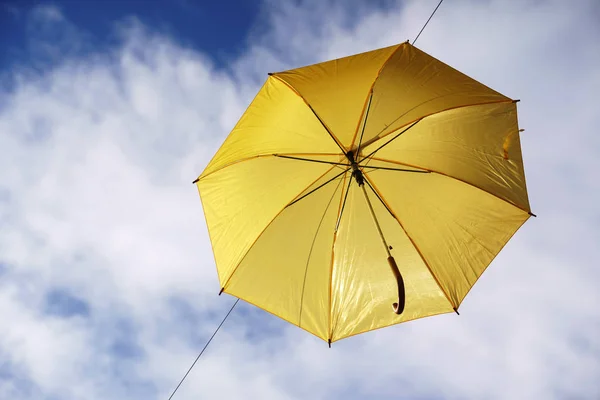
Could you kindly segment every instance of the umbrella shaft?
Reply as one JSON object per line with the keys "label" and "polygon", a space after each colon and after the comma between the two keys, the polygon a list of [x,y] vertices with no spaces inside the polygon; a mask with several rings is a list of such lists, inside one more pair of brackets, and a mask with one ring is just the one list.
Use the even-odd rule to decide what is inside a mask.
{"label": "umbrella shaft", "polygon": [[397,315],[403,314],[406,299],[404,282],[394,258],[390,252],[390,248],[386,241],[375,213],[366,191],[365,185],[359,185],[362,189],[366,201],[384,247],[388,256],[387,260],[396,280],[398,291],[398,301],[392,304],[392,308]]}
{"label": "umbrella shaft", "polygon": [[362,190],[366,201],[375,224],[382,242],[385,248],[388,257],[391,257],[389,246],[386,241],[382,231],[379,223],[377,219],[373,208],[366,191],[365,185],[360,185],[360,186]]}

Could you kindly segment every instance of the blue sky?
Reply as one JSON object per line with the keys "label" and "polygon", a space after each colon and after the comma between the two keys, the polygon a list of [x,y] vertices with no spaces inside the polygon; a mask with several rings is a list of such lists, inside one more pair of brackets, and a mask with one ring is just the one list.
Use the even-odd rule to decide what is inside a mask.
{"label": "blue sky", "polygon": [[[31,55],[25,49],[31,49],[32,37],[41,33],[35,31],[41,27],[31,22],[31,11],[41,4],[51,5],[60,10],[62,15],[85,36],[85,50],[90,51],[108,47],[115,44],[114,26],[116,22],[134,18],[155,30],[176,38],[178,42],[191,46],[207,53],[217,62],[225,62],[241,52],[245,46],[248,33],[252,30],[261,10],[261,2],[247,1],[199,2],[186,0],[114,1],[86,0],[88,1],[59,1],[46,3],[37,1],[12,1],[4,2],[2,12],[3,34],[0,39],[3,64],[11,64],[16,60],[27,61]],[[55,27],[42,32],[58,39],[63,32]]]}
{"label": "blue sky", "polygon": [[[191,183],[208,162],[269,73],[413,39],[438,1],[281,1],[207,2],[158,1],[4,2],[0,8],[0,314],[0,399],[166,399],[234,300],[218,294],[218,282],[197,191]],[[246,304],[237,308],[174,398],[289,399],[527,399],[600,398],[600,296],[597,291],[600,226],[599,142],[596,98],[600,85],[600,8],[596,1],[499,1],[455,0],[444,2],[420,38],[417,46],[508,96],[519,99],[519,121],[531,204],[538,218],[528,222],[502,252],[461,305],[461,316],[447,315],[412,322],[340,341],[331,348],[311,335]]]}

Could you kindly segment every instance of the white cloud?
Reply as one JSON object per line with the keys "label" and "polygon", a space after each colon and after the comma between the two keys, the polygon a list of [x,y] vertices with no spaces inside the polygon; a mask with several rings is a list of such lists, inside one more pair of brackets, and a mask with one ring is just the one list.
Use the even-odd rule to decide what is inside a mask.
{"label": "white cloud", "polygon": [[[217,297],[218,283],[200,205],[192,180],[199,174],[269,72],[413,39],[435,4],[413,2],[374,12],[358,1],[347,3],[312,2],[300,3],[267,3],[269,27],[251,39],[247,52],[231,66],[230,73],[218,70],[206,56],[180,45],[134,22],[119,28],[123,43],[109,53],[67,57],[36,74],[16,70],[18,84],[0,100],[0,312],[5,319],[0,334],[0,394],[7,398],[166,398],[231,304],[231,298]],[[310,335],[248,306],[237,309],[175,397],[199,396],[248,399],[351,398],[595,398],[600,396],[600,296],[596,290],[598,249],[600,188],[596,177],[600,141],[595,133],[599,120],[594,101],[600,85],[600,27],[596,24],[599,8],[591,1],[577,2],[575,6],[560,2],[445,2],[416,44],[422,49],[508,95],[522,99],[519,108],[526,171],[533,208],[540,216],[528,222],[497,258],[463,303],[460,317],[447,315],[416,321],[340,341],[331,349]],[[89,304],[89,316],[44,314],[48,291],[62,290]]]}

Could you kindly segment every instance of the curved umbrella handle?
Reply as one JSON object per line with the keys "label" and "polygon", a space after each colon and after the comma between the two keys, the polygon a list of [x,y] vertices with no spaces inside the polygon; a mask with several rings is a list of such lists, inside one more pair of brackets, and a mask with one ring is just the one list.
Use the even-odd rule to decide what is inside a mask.
{"label": "curved umbrella handle", "polygon": [[399,315],[404,311],[405,305],[405,289],[403,279],[394,258],[390,255],[387,259],[388,262],[396,279],[398,288],[398,302],[392,305],[394,312]]}

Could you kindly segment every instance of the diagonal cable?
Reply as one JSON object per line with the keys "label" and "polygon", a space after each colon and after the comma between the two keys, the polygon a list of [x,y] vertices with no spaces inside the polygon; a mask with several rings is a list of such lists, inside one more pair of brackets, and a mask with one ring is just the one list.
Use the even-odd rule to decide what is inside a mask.
{"label": "diagonal cable", "polygon": [[429,22],[432,18],[435,13],[440,6],[442,4],[443,0],[440,0],[440,1],[433,11],[432,13],[420,31],[416,37],[413,42],[413,46]]}
{"label": "diagonal cable", "polygon": [[215,336],[235,307],[238,303],[240,299],[238,297],[230,309],[207,342],[194,361],[177,386],[167,400],[171,400],[181,385],[193,368]]}

